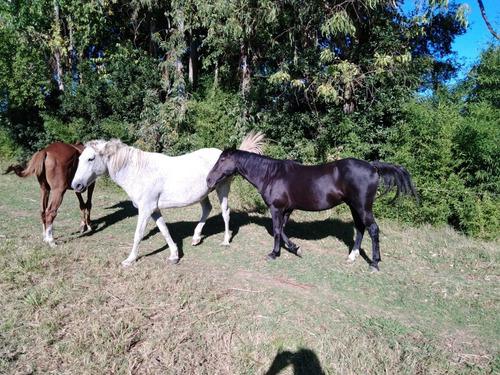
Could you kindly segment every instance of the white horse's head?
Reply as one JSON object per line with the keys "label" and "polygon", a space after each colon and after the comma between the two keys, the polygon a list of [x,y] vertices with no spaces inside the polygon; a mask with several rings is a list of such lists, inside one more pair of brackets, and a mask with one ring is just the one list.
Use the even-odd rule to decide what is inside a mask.
{"label": "white horse's head", "polygon": [[70,186],[77,192],[81,192],[83,191],[100,176],[107,173],[108,169],[106,161],[106,150],[108,142],[101,140],[97,140],[86,143],[85,148],[79,158],[77,170]]}

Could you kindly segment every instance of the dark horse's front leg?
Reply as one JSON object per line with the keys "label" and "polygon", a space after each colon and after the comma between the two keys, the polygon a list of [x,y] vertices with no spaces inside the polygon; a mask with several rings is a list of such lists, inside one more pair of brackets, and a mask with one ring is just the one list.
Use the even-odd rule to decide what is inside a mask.
{"label": "dark horse's front leg", "polygon": [[289,251],[290,252],[300,257],[301,257],[301,252],[299,246],[292,242],[287,236],[284,231],[284,229],[287,223],[292,212],[293,211],[288,211],[284,213],[284,215],[283,222],[281,232],[281,236]]}
{"label": "dark horse's front leg", "polygon": [[267,255],[268,260],[273,260],[280,256],[281,238],[283,222],[283,211],[271,206],[270,209],[271,209],[273,228],[274,246],[272,252]]}

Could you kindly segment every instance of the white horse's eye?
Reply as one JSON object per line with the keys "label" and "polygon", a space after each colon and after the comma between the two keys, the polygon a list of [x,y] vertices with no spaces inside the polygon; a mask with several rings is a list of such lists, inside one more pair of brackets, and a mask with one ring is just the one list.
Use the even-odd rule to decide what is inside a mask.
{"label": "white horse's eye", "polygon": [[95,160],[95,156],[94,156],[90,158],[87,160],[90,162]]}

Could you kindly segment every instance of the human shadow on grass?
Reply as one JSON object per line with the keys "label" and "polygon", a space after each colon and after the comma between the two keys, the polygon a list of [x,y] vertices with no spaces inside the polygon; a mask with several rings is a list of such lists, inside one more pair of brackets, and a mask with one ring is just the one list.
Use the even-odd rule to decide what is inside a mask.
{"label": "human shadow on grass", "polygon": [[[286,232],[292,240],[295,238],[306,240],[318,240],[332,236],[341,240],[347,247],[346,251],[352,248],[354,241],[354,233],[353,224],[334,218],[316,221],[296,222],[292,218],[286,226]],[[272,230],[272,218],[253,215],[243,212],[231,212],[230,226],[232,230],[232,235],[231,240],[236,236],[240,228],[250,224],[253,224],[265,227],[269,235],[269,249],[273,247]],[[181,258],[183,239],[191,237],[198,222],[196,221],[177,221],[166,224],[174,241],[178,245],[179,251],[179,255]],[[202,241],[211,236],[216,235],[220,235],[222,241],[224,229],[224,224],[221,215],[215,215],[208,218],[204,227]],[[147,239],[160,233],[156,226],[144,236],[143,240]],[[143,256],[149,256],[154,255],[167,249],[167,244],[158,249]],[[366,261],[368,258],[364,252],[360,251],[361,254]],[[164,216],[168,219],[168,214]]]}
{"label": "human shadow on grass", "polygon": [[286,367],[293,366],[293,375],[311,375],[309,374],[321,375],[325,374],[322,368],[319,360],[316,354],[311,349],[301,348],[295,352],[285,351],[278,351],[270,367],[264,375],[276,375],[283,371]]}

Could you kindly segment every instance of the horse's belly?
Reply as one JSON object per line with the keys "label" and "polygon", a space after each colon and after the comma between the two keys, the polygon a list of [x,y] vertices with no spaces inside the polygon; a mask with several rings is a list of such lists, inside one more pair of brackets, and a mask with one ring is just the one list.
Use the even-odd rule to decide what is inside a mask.
{"label": "horse's belly", "polygon": [[170,186],[164,189],[159,196],[158,203],[159,208],[171,208],[188,206],[198,202],[207,196],[209,192],[207,187],[201,183],[194,183],[192,184],[180,184],[176,186]]}
{"label": "horse's belly", "polygon": [[302,190],[294,193],[292,201],[295,201],[295,208],[300,210],[311,211],[320,211],[329,209],[342,203],[342,198],[341,193],[334,189],[329,189],[329,191],[323,191],[316,186],[312,185],[310,188]]}

